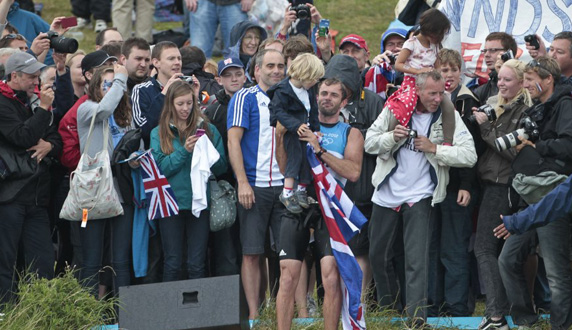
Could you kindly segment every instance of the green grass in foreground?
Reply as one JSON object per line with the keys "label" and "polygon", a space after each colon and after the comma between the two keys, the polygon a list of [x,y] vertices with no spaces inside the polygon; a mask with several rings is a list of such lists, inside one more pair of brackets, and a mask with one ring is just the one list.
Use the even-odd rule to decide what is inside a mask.
{"label": "green grass in foreground", "polygon": [[[330,19],[331,23],[331,29],[338,30],[339,34],[337,41],[339,42],[343,36],[352,33],[362,35],[368,43],[372,57],[376,55],[379,51],[379,45],[381,36],[391,21],[395,19],[394,8],[398,0],[314,0],[315,4],[324,18]],[[70,0],[35,0],[38,2],[44,2],[44,8],[41,16],[50,24],[54,17],[63,16],[72,16],[71,10]],[[80,41],[80,49],[90,52],[94,50],[95,40],[95,34],[92,29],[86,28],[81,31],[84,33],[84,39]],[[182,26],[182,23],[155,23],[154,28],[158,30],[164,30]]]}

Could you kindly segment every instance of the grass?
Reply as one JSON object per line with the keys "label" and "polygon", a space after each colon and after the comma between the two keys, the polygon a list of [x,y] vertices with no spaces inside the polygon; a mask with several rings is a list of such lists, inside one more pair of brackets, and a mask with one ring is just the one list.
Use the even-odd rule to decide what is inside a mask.
{"label": "grass", "polygon": [[[339,42],[343,36],[352,33],[358,34],[364,37],[368,43],[372,57],[378,53],[381,35],[385,30],[390,22],[394,19],[394,7],[398,0],[315,0],[314,2],[320,12],[324,18],[330,19],[331,23],[331,29],[338,30],[339,34],[336,40]],[[50,24],[54,17],[63,16],[71,16],[71,6],[69,0],[35,0],[38,2],[44,2],[44,8],[41,16]],[[95,44],[95,34],[92,29],[85,28],[81,31],[84,33],[84,39],[80,41],[80,49],[90,52],[94,50]],[[181,22],[175,23],[155,23],[154,28],[158,30],[164,30],[182,26]]]}
{"label": "grass", "polygon": [[7,304],[1,308],[5,314],[0,324],[0,330],[40,329],[51,330],[62,329],[89,330],[110,320],[115,319],[114,299],[104,300],[98,300],[75,279],[74,272],[68,269],[63,275],[52,280],[39,279],[37,275],[30,273],[22,277],[19,282],[18,300],[17,304]]}

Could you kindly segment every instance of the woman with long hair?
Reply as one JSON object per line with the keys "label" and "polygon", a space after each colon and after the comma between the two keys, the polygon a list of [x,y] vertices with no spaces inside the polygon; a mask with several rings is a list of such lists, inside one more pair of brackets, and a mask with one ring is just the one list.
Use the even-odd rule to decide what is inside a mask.
{"label": "woman with long hair", "polygon": [[[126,132],[134,128],[131,113],[129,98],[126,93],[127,71],[122,65],[114,64],[113,68],[109,67],[100,68],[95,71],[87,91],[88,99],[78,109],[77,121],[81,152],[86,152],[90,157],[94,157],[102,148],[104,125],[109,125],[107,150],[111,159],[112,154],[115,147]],[[130,259],[133,213],[132,196],[122,196],[118,181],[114,176],[114,188],[117,192],[124,211],[123,215],[107,219],[93,220],[88,220],[86,228],[80,228],[80,236],[82,244],[83,266],[80,272],[80,277],[93,293],[97,294],[98,274],[102,266],[103,246],[106,225],[111,227],[111,250],[115,294],[120,286],[130,285]],[[95,114],[95,120],[89,149],[85,151],[91,120]]]}
{"label": "woman with long hair", "polygon": [[498,72],[498,85],[499,91],[497,97],[492,97],[486,102],[494,108],[495,119],[482,112],[478,112],[473,108],[475,118],[479,126],[482,138],[485,143],[486,149],[479,159],[478,168],[479,177],[482,183],[483,196],[479,212],[475,245],[474,249],[486,295],[486,304],[485,315],[479,329],[497,329],[504,330],[509,328],[505,318],[509,311],[508,301],[499,271],[498,258],[503,242],[494,236],[493,229],[502,223],[499,214],[509,215],[515,211],[516,203],[510,196],[517,194],[511,190],[510,179],[512,173],[511,164],[517,153],[514,147],[500,152],[495,145],[495,139],[505,135],[517,129],[525,110],[531,106],[532,102],[529,92],[523,86],[525,64],[519,60],[511,59],[504,63]]}
{"label": "woman with long hair", "polygon": [[158,127],[154,128],[151,133],[151,145],[153,155],[159,167],[169,182],[172,188],[179,207],[179,214],[159,220],[159,224],[164,254],[164,267],[163,282],[181,280],[184,248],[187,252],[187,275],[189,279],[201,278],[206,276],[206,256],[209,231],[209,213],[208,209],[201,211],[199,216],[195,217],[191,211],[193,196],[191,177],[191,164],[193,157],[206,157],[210,155],[195,153],[195,146],[203,131],[219,153],[220,158],[211,168],[212,173],[216,176],[223,174],[227,168],[227,161],[221,136],[214,125],[210,124],[199,108],[198,95],[198,83],[190,84],[184,81],[177,81],[170,86],[167,92]]}

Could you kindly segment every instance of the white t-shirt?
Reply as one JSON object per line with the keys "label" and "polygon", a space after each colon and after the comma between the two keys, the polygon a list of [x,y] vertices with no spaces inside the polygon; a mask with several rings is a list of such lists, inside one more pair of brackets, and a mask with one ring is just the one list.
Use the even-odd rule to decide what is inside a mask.
{"label": "white t-shirt", "polygon": [[[415,69],[433,68],[436,61],[439,48],[437,44],[432,44],[427,48],[423,46],[416,36],[412,36],[411,38],[404,43],[403,48],[408,49],[411,53],[408,58],[405,64]],[[405,75],[414,76],[406,73]]]}
{"label": "white t-shirt", "polygon": [[[397,152],[396,158],[397,162],[397,167],[395,171],[379,189],[375,191],[372,198],[372,202],[380,206],[390,208],[395,208],[405,203],[415,203],[425,198],[432,196],[435,187],[430,175],[430,165],[424,153],[414,148],[414,139],[409,139]],[[417,131],[419,136],[425,136],[429,130],[432,117],[431,113],[420,114],[414,113],[411,118],[412,128]]]}
{"label": "white t-shirt", "polygon": [[289,83],[293,89],[296,95],[305,107],[307,111],[309,117],[310,109],[311,109],[308,91],[302,87],[303,88],[297,88],[297,87],[293,85],[291,81],[289,81]]}

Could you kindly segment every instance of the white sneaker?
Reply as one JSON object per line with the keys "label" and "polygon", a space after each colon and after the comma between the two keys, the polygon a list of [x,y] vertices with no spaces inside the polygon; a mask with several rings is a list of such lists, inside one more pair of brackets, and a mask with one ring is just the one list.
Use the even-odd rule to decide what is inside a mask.
{"label": "white sneaker", "polygon": [[79,29],[87,27],[89,24],[91,22],[87,19],[79,17],[77,17],[77,25],[73,28],[77,28]]}
{"label": "white sneaker", "polygon": [[98,33],[106,29],[107,29],[107,25],[105,21],[103,20],[96,20],[94,28],[94,30],[97,34]]}

